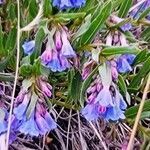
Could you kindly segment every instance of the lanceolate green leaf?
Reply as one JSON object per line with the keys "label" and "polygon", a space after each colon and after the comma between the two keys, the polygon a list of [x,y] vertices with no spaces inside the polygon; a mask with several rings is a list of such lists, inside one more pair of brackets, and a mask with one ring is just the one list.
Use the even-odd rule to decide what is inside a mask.
{"label": "lanceolate green leaf", "polygon": [[[37,14],[38,9],[36,8],[38,8],[37,5],[36,0],[31,0],[29,4],[29,9],[28,7],[30,15],[34,18]],[[33,8],[34,8],[34,9],[33,10]]]}
{"label": "lanceolate green leaf", "polygon": [[137,74],[132,80],[129,86],[129,88],[137,88],[137,89],[141,86],[139,86],[142,79],[143,78],[150,72],[150,56],[149,56],[144,63],[142,67]]}
{"label": "lanceolate green leaf", "polygon": [[140,63],[145,61],[147,59],[148,55],[148,53],[149,53],[147,49],[143,50],[135,57],[133,64],[134,66]]}
{"label": "lanceolate green leaf", "polygon": [[34,60],[40,55],[42,46],[42,43],[45,37],[45,33],[43,28],[42,27],[40,28],[39,29],[36,34],[35,39],[35,48],[34,52],[31,57],[31,62],[33,63]]}
{"label": "lanceolate green leaf", "polygon": [[91,15],[90,13],[87,17],[86,15],[84,22],[77,31],[73,37],[73,40],[79,37],[86,32],[89,28],[91,24]]}
{"label": "lanceolate green leaf", "polygon": [[82,77],[79,71],[77,71],[74,76],[71,83],[72,83],[71,86],[71,92],[70,90],[71,94],[70,92],[71,96],[71,99],[75,102],[77,102],[78,101],[80,97],[79,93],[80,93],[82,81]]}
{"label": "lanceolate green leaf", "polygon": [[118,84],[123,93],[126,94],[127,90],[127,88],[123,78],[121,75],[119,75],[118,80]]}
{"label": "lanceolate green leaf", "polygon": [[93,38],[97,32],[102,26],[110,14],[112,6],[112,3],[111,2],[107,2],[101,10],[98,10],[99,13],[96,17],[91,24],[89,28],[86,32],[81,38],[80,44],[83,45],[84,45],[91,42]]}
{"label": "lanceolate green leaf", "polygon": [[141,38],[142,36],[145,41],[149,41],[150,39],[150,27],[148,27],[142,32],[141,36]]}
{"label": "lanceolate green leaf", "polygon": [[10,31],[8,36],[7,39],[5,47],[5,51],[8,52],[12,51],[14,49],[16,42],[16,36],[17,38],[16,34],[17,36],[17,32],[16,28],[12,28],[14,29],[10,29],[12,30]]}
{"label": "lanceolate green leaf", "polygon": [[51,15],[52,10],[52,6],[51,5],[50,0],[44,0],[44,6],[43,4],[44,9],[43,7],[44,14],[47,18],[50,14]]}
{"label": "lanceolate green leaf", "polygon": [[98,71],[98,67],[100,66],[97,66],[89,75],[85,81],[84,79],[84,83],[83,81],[80,94],[80,104],[83,108],[85,97],[85,92],[89,86],[91,82],[93,75]]}
{"label": "lanceolate green leaf", "polygon": [[[128,108],[125,113],[126,117],[131,119],[135,119],[135,117],[137,113],[139,108],[139,103],[138,105]],[[143,112],[148,111],[150,111],[150,100],[147,100],[144,105],[143,110]]]}
{"label": "lanceolate green leaf", "polygon": [[132,4],[132,0],[123,0],[123,1],[119,10],[118,16],[121,18],[127,17],[126,16]]}
{"label": "lanceolate green leaf", "polygon": [[10,60],[13,55],[12,52],[11,54],[6,57],[6,58],[1,61],[0,62],[0,71],[3,71],[6,67],[8,64]]}
{"label": "lanceolate green leaf", "polygon": [[0,72],[0,81],[4,81],[9,82],[10,81],[14,81],[15,78],[14,75],[9,75],[1,74]]}
{"label": "lanceolate green leaf", "polygon": [[125,95],[126,100],[128,103],[129,105],[131,103],[131,99],[129,94],[127,90],[126,84],[123,77],[120,75],[119,74],[118,80],[118,84],[120,88],[123,93],[124,97]]}
{"label": "lanceolate green leaf", "polygon": [[102,50],[101,54],[105,56],[109,56],[119,54],[128,54],[126,53],[131,54],[135,54],[139,52],[139,49],[137,47],[131,46],[125,47],[111,46],[112,47],[107,47]]}

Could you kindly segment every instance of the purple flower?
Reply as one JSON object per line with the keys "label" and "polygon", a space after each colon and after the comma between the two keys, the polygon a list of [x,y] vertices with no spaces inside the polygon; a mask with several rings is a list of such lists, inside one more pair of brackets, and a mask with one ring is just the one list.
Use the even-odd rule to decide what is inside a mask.
{"label": "purple flower", "polygon": [[51,118],[50,114],[46,111],[45,107],[41,106],[43,105],[38,103],[37,102],[36,107],[33,111],[29,119],[25,118],[24,118],[22,123],[18,129],[21,133],[28,134],[31,136],[36,136],[43,135],[51,130],[55,129],[56,128],[56,124],[52,118]]}
{"label": "purple flower", "polygon": [[40,130],[38,129],[35,119],[35,115],[34,117],[35,112],[33,110],[31,117],[29,119],[25,119],[25,121],[23,121],[21,125],[18,129],[21,133],[23,133],[27,135],[28,134],[32,136],[38,136],[40,134]]}
{"label": "purple flower", "polygon": [[71,58],[76,57],[76,55],[69,41],[68,40],[67,35],[65,31],[62,31],[62,43],[63,43],[61,51],[62,55],[67,58]]}
{"label": "purple flower", "polygon": [[129,31],[132,27],[131,23],[128,23],[124,24],[122,27],[121,25],[121,29],[125,32],[125,31]]}
{"label": "purple flower", "polygon": [[110,63],[111,65],[111,72],[113,80],[117,80],[118,78],[117,64],[116,62],[112,60]]}
{"label": "purple flower", "polygon": [[78,8],[84,5],[86,1],[84,0],[53,0],[53,6],[55,6],[59,8],[60,9],[77,8]]}
{"label": "purple flower", "polygon": [[125,110],[127,106],[122,96],[117,89],[114,83],[113,82],[111,86],[106,86],[102,85],[101,80],[99,74],[96,78],[96,79],[94,78],[95,81],[91,83],[90,87],[87,90],[87,104],[81,111],[82,115],[88,120],[91,121],[99,119],[97,118],[102,118],[108,121],[110,120],[115,121],[120,120],[118,119],[123,119],[125,118],[124,114],[124,110]]}
{"label": "purple flower", "polygon": [[42,80],[42,78],[38,78],[37,80],[38,88],[43,92],[44,96],[51,97],[52,95],[52,91],[51,93],[52,87],[49,83],[45,82],[47,81]]}
{"label": "purple flower", "polygon": [[71,0],[74,5],[74,7],[78,8],[84,5],[85,5],[86,1],[87,0]]}
{"label": "purple flower", "polygon": [[61,50],[62,46],[61,33],[58,31],[56,31],[55,38],[55,45],[57,50]]}
{"label": "purple flower", "polygon": [[114,104],[112,96],[109,89],[109,86],[104,86],[103,88],[98,94],[94,102],[94,103],[98,103],[97,102],[102,106],[106,107],[107,106],[114,106]]}
{"label": "purple flower", "polygon": [[25,54],[30,55],[33,53],[35,46],[35,41],[33,39],[32,41],[24,42],[24,44],[22,46]]}
{"label": "purple flower", "polygon": [[71,65],[68,59],[77,57],[68,39],[66,31],[62,29],[62,31],[56,31],[54,38],[55,37],[54,41],[55,45],[54,49],[50,48],[49,42],[48,41],[46,49],[41,56],[41,61],[43,65],[50,69],[54,72],[58,71],[61,72],[71,67]]}
{"label": "purple flower", "polygon": [[[22,96],[22,100],[23,101],[19,102],[20,103],[16,105],[18,106],[15,106],[13,112],[16,117],[18,120],[22,120],[26,112],[28,105],[30,101],[31,95],[30,91],[29,93],[26,93],[26,94]],[[20,97],[20,95],[17,95],[19,96],[15,99],[18,100],[18,97]],[[16,103],[19,103],[17,102],[16,100]]]}
{"label": "purple flower", "polygon": [[124,111],[122,111],[119,107],[115,106],[113,107],[108,107],[106,111],[105,118],[107,120],[117,121],[117,120],[121,119],[125,119]]}
{"label": "purple flower", "polygon": [[132,71],[132,67],[131,66],[134,60],[135,56],[136,55],[130,54],[126,54],[121,56],[117,59],[117,70],[121,73],[125,73],[129,71]]}
{"label": "purple flower", "polygon": [[43,135],[51,130],[55,129],[57,126],[55,122],[50,115],[46,110],[41,104],[37,104],[36,109],[35,119],[38,127],[40,131],[40,134]]}
{"label": "purple flower", "polygon": [[100,105],[96,104],[90,103],[92,104],[87,104],[81,111],[82,115],[88,120],[91,121],[96,120],[100,117],[99,106]]}
{"label": "purple flower", "polygon": [[91,72],[93,67],[95,63],[93,60],[91,60],[89,61],[85,63],[84,63],[82,71],[82,76],[83,80],[85,80]]}

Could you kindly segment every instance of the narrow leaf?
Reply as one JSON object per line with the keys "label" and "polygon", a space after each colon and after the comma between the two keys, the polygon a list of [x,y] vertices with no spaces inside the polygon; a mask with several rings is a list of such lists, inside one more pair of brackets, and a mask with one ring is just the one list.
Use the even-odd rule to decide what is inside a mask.
{"label": "narrow leaf", "polygon": [[101,54],[105,56],[109,56],[119,54],[136,54],[140,51],[139,50],[137,47],[131,46],[124,47],[114,46],[110,46],[112,47],[107,47],[102,50]]}
{"label": "narrow leaf", "polygon": [[132,4],[132,0],[123,0],[123,1],[119,10],[118,16],[121,18],[127,17],[125,16],[127,15],[130,8]]}
{"label": "narrow leaf", "polygon": [[[136,116],[140,105],[139,103],[138,105],[128,108],[125,113],[126,117],[131,119],[135,119]],[[148,111],[150,110],[150,100],[148,100],[144,103],[143,112]]]}
{"label": "narrow leaf", "polygon": [[149,56],[145,62],[142,67],[137,74],[131,81],[130,86],[129,84],[129,88],[137,88],[137,89],[141,86],[139,86],[141,82],[142,78],[144,78],[150,71],[150,58]]}
{"label": "narrow leaf", "polygon": [[36,34],[35,39],[35,48],[34,52],[31,56],[31,62],[33,63],[36,58],[40,55],[42,46],[42,43],[45,37],[45,33],[43,28],[42,27],[40,28],[39,29]]}
{"label": "narrow leaf", "polygon": [[77,102],[78,101],[80,97],[79,93],[80,93],[82,81],[82,77],[79,71],[77,71],[73,78],[71,86],[71,94],[70,92],[72,100],[75,102]]}
{"label": "narrow leaf", "polygon": [[102,26],[110,14],[112,6],[112,3],[111,2],[107,2],[103,8],[104,9],[99,10],[98,9],[99,13],[95,18],[91,24],[89,28],[86,33],[82,36],[81,41],[80,40],[81,45],[84,44],[84,45],[91,42],[93,38],[98,31]]}

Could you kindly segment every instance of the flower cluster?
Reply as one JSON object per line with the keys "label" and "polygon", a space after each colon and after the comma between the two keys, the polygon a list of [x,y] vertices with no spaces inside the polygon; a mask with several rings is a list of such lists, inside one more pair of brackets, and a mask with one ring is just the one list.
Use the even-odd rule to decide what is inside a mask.
{"label": "flower cluster", "polygon": [[[129,71],[133,71],[132,70],[131,64],[132,65],[135,58],[135,55],[133,54],[126,54],[118,56],[116,59],[113,60],[116,61],[117,65],[116,67],[117,67],[118,72],[123,73],[125,73]],[[106,39],[106,45],[110,46],[114,45],[115,46],[122,46],[126,47],[129,46],[124,35],[121,33],[117,31],[115,32],[109,33],[109,34]]]}
{"label": "flower cluster", "polygon": [[44,101],[44,96],[51,97],[51,89],[52,89],[51,85],[46,82],[42,77],[40,77],[35,81],[38,82],[36,86],[37,86],[37,90],[39,90],[42,94],[37,95],[32,89],[33,88],[29,87],[26,90],[23,86],[16,98],[13,112],[14,118],[12,121],[12,127],[15,127],[16,131],[33,136],[43,135],[50,131],[51,130],[56,128],[56,124],[54,120],[52,118],[47,110]]}
{"label": "flower cluster", "polygon": [[46,49],[41,56],[41,61],[43,65],[50,69],[54,72],[58,71],[60,72],[66,70],[66,69],[71,67],[71,65],[69,61],[69,59],[77,57],[68,39],[67,31],[66,31],[63,29],[62,29],[58,31],[57,30],[54,36],[54,46],[52,47],[49,40],[47,43],[46,48]]}
{"label": "flower cluster", "polygon": [[[31,83],[27,88],[27,84],[23,85],[18,95],[15,100],[13,112],[11,120],[11,127],[10,132],[9,143],[11,143],[15,141],[17,137],[17,133],[22,133],[26,135],[35,136],[43,135],[52,130],[56,128],[57,126],[56,122],[53,119],[47,109],[45,102],[45,98],[50,97],[51,97],[52,93],[51,94],[52,86],[46,81],[45,77],[40,76],[35,80],[32,84],[32,80],[25,80],[24,79],[23,84],[26,82]],[[1,117],[0,124],[0,135],[4,134],[7,132],[8,120],[8,116],[9,116],[6,108],[5,108],[3,104],[0,108]],[[32,87],[35,86],[34,88]]]}
{"label": "flower cluster", "polygon": [[[87,120],[91,121],[96,120],[99,118],[103,118],[108,121],[110,120],[115,121],[119,120],[120,119],[125,119],[124,112],[127,106],[122,96],[119,92],[116,86],[112,80],[109,85],[102,82],[102,78],[99,74],[97,75],[93,77],[93,81],[89,87],[86,92],[87,98],[87,105],[82,110],[82,114]],[[111,75],[112,77],[112,72],[114,72],[114,70],[112,70],[114,66],[112,66],[112,68],[110,63],[108,63],[109,67],[110,70],[111,68]],[[114,77],[116,78],[116,74]]]}

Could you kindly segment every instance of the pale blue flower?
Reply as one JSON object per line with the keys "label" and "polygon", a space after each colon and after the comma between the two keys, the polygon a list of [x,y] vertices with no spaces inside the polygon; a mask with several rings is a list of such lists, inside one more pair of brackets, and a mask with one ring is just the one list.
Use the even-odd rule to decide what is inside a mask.
{"label": "pale blue flower", "polygon": [[134,60],[135,56],[136,55],[130,54],[126,54],[121,56],[117,59],[117,70],[121,73],[125,73],[131,71],[132,71],[132,67],[131,66]]}
{"label": "pale blue flower", "polygon": [[128,23],[124,24],[122,27],[121,25],[121,29],[125,32],[125,31],[129,31],[132,27],[131,23]]}
{"label": "pale blue flower", "polygon": [[34,40],[30,40],[32,41],[24,42],[24,44],[22,46],[25,54],[30,55],[33,53],[35,46],[35,41]]}
{"label": "pale blue flower", "polygon": [[46,110],[43,114],[39,114],[41,113],[37,111],[36,114],[35,118],[36,116],[36,122],[38,127],[40,131],[40,134],[43,135],[52,130],[56,128],[57,127],[56,123],[52,118],[48,112]]}
{"label": "pale blue flower", "polygon": [[59,8],[60,9],[77,8],[78,8],[84,5],[86,1],[87,0],[53,0],[53,6],[55,6]]}
{"label": "pale blue flower", "polygon": [[30,118],[29,119],[25,119],[25,121],[23,121],[21,125],[18,129],[21,133],[23,133],[27,135],[28,134],[32,136],[38,136],[40,133],[40,131],[37,126],[34,115],[34,110]]}
{"label": "pale blue flower", "polygon": [[[22,101],[16,106],[14,108],[13,112],[14,114],[18,120],[22,120],[23,119],[27,109],[28,105],[30,101],[31,95],[31,93],[28,93],[22,96]],[[19,94],[18,97],[20,96]],[[16,100],[18,99],[17,97]]]}

